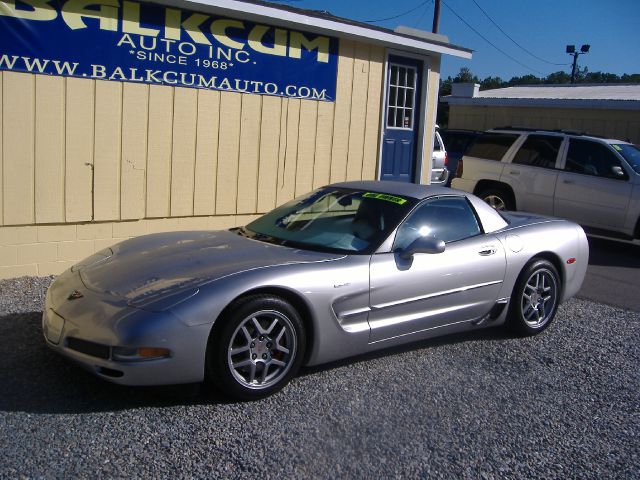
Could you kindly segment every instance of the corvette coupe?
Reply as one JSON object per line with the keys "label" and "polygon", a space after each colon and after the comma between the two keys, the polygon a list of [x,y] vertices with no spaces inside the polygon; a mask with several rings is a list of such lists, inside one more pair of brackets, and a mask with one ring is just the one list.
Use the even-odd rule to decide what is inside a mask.
{"label": "corvette coupe", "polygon": [[426,338],[505,324],[523,336],[541,332],[552,322],[559,304],[579,292],[588,264],[588,242],[580,226],[564,220],[521,213],[498,212],[470,193],[445,188],[390,182],[348,182],[326,186],[286,203],[243,227],[222,231],[178,232],[148,235],[127,240],[85,259],[58,277],[47,291],[42,326],[46,343],[55,351],[75,361],[103,379],[126,385],[157,385],[209,381],[233,398],[249,400],[265,397],[283,388],[303,365],[315,365]]}

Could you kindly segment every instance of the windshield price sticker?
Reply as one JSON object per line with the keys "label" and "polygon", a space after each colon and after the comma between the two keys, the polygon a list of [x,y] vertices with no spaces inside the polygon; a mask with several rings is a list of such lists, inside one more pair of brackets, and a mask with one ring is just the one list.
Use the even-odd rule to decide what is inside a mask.
{"label": "windshield price sticker", "polygon": [[621,146],[614,144],[612,144],[612,146],[615,150],[619,151],[623,151],[622,150]]}
{"label": "windshield price sticker", "polygon": [[368,192],[363,195],[363,198],[373,198],[387,201],[400,205],[406,204],[407,200],[400,197],[395,196],[387,194]]}

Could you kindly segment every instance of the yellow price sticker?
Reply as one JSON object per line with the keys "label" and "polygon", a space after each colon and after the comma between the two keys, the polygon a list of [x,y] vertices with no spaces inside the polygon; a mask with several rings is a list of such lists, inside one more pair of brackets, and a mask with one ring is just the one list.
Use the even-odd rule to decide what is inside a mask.
{"label": "yellow price sticker", "polygon": [[363,198],[372,198],[391,202],[400,205],[406,204],[407,200],[403,198],[387,194],[370,192],[368,192],[363,195]]}

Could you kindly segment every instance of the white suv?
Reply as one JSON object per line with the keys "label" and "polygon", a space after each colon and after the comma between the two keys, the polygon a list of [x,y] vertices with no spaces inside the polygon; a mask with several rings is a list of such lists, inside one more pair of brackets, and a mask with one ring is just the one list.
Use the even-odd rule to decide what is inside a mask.
{"label": "white suv", "polygon": [[581,224],[593,233],[627,239],[640,238],[640,148],[627,142],[571,132],[527,129],[507,127],[488,131],[478,137],[458,164],[457,176],[452,183],[452,187],[475,193],[497,209],[520,210],[566,218]]}
{"label": "white suv", "polygon": [[443,141],[438,130],[437,124],[434,139],[432,160],[431,184],[442,185],[446,184],[449,177],[449,172],[447,167],[448,161],[448,155]]}

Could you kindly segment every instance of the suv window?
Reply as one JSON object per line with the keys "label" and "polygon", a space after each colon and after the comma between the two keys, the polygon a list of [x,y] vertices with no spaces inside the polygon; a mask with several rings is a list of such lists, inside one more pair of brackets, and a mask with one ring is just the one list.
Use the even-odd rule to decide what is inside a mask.
{"label": "suv window", "polygon": [[441,131],[440,133],[446,148],[448,152],[464,152],[472,141],[479,135],[471,133],[466,133]]}
{"label": "suv window", "polygon": [[636,172],[640,174],[640,149],[637,145],[627,144],[612,144],[611,146],[620,154],[622,155],[629,164],[634,170]]}
{"label": "suv window", "polygon": [[524,143],[517,152],[512,163],[517,164],[534,166],[554,169],[560,146],[562,142],[562,137],[541,135],[529,135]]}
{"label": "suv window", "polygon": [[519,135],[515,134],[488,133],[482,135],[476,139],[475,143],[470,147],[466,155],[481,158],[500,161],[509,148],[511,147]]}
{"label": "suv window", "polygon": [[430,236],[442,240],[447,243],[479,235],[481,231],[476,216],[465,197],[456,197],[452,196],[428,200],[414,210],[398,229],[394,243],[393,250],[405,248],[420,236]]}
{"label": "suv window", "polygon": [[570,139],[566,162],[564,169],[569,172],[584,174],[616,179],[629,179],[623,169],[624,176],[615,173],[614,167],[622,168],[620,161],[606,146],[596,142],[587,140]]}

